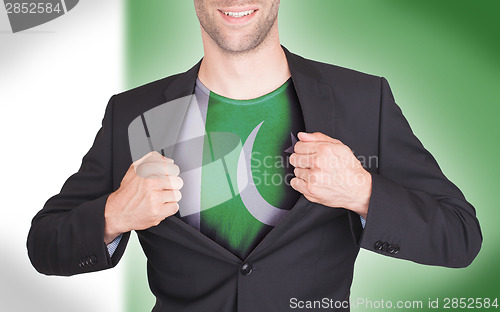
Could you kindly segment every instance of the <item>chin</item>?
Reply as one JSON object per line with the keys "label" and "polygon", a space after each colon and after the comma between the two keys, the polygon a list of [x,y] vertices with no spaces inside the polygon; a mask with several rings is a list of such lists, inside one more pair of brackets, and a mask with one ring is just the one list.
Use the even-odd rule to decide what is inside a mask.
{"label": "chin", "polygon": [[254,41],[256,40],[252,40],[248,38],[242,38],[239,36],[236,38],[229,38],[223,42],[219,45],[224,50],[228,52],[235,53],[242,53],[251,51],[258,47],[260,43]]}

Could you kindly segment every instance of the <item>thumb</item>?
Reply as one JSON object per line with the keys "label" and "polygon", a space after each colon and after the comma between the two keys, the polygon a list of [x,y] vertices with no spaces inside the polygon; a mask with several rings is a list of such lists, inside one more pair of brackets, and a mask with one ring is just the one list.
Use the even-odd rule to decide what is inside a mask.
{"label": "thumb", "polygon": [[138,168],[140,168],[142,164],[163,162],[172,163],[174,162],[173,159],[167,158],[163,156],[159,153],[156,151],[151,151],[132,163],[129,168],[126,174],[128,174],[132,172],[137,173]]}
{"label": "thumb", "polygon": [[155,151],[151,151],[139,159],[133,162],[134,166],[138,166],[142,164],[142,163],[151,162],[164,161],[172,163],[174,163],[173,159],[167,158],[161,155],[159,152]]}
{"label": "thumb", "polygon": [[298,135],[298,139],[302,141],[314,141],[323,142],[340,143],[340,141],[331,137],[328,136],[320,132],[309,133],[303,132],[299,132]]}

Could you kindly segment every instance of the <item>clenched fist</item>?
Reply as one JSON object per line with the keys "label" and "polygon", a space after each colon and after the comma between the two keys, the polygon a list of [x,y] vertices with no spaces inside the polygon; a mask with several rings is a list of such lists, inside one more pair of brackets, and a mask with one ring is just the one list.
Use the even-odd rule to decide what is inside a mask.
{"label": "clenched fist", "polygon": [[371,174],[364,169],[349,147],[339,141],[319,132],[311,133],[299,132],[299,140],[294,147],[294,152],[290,157],[290,163],[295,167],[294,171],[295,177],[290,182],[291,186],[305,196],[308,200],[331,207],[342,207],[354,211],[366,219],[371,193],[372,183]]}
{"label": "clenched fist", "polygon": [[121,182],[119,189],[109,195],[105,208],[105,221],[104,242],[108,244],[121,234],[133,230],[143,230],[158,225],[161,221],[177,212],[179,208],[178,202],[181,198],[180,189],[184,183],[179,176],[179,167],[175,165],[173,160],[165,157],[155,151],[147,154],[140,159],[132,163]]}

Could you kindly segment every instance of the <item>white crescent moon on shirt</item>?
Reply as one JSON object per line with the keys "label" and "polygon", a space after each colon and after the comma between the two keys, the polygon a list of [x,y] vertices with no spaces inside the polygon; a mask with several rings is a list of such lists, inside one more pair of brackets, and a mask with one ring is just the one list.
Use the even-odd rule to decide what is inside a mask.
{"label": "white crescent moon on shirt", "polygon": [[237,182],[240,196],[247,210],[258,220],[266,225],[275,226],[281,218],[291,211],[272,206],[261,195],[254,184],[251,166],[251,156],[254,143],[258,132],[261,126],[264,121],[263,121],[255,127],[246,140],[243,146],[239,156],[237,172]]}

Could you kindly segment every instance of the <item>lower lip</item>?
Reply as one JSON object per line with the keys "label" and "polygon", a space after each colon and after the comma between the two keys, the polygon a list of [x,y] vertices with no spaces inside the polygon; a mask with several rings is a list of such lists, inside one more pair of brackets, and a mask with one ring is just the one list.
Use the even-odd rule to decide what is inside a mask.
{"label": "lower lip", "polygon": [[231,16],[227,15],[220,11],[219,12],[222,16],[223,20],[230,24],[242,24],[247,22],[251,20],[254,16],[258,10],[256,10],[250,14],[243,17],[236,18]]}

